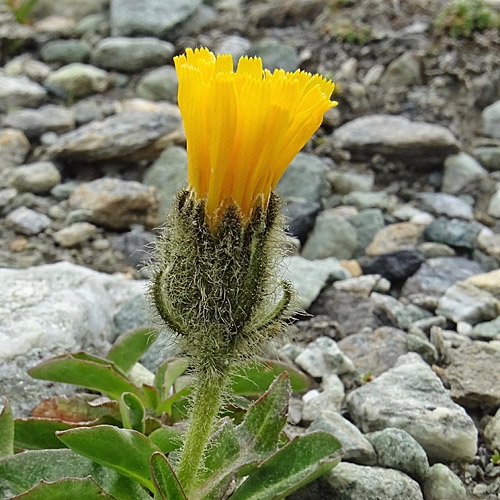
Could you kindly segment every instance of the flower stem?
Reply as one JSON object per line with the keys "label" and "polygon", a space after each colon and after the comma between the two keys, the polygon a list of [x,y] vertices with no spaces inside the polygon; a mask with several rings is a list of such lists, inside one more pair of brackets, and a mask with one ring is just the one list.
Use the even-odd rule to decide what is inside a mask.
{"label": "flower stem", "polygon": [[218,414],[223,392],[227,382],[227,372],[214,377],[212,373],[211,376],[200,374],[198,381],[193,408],[188,428],[178,471],[178,477],[185,490],[189,493],[195,485],[196,477],[205,448],[212,431],[215,420]]}

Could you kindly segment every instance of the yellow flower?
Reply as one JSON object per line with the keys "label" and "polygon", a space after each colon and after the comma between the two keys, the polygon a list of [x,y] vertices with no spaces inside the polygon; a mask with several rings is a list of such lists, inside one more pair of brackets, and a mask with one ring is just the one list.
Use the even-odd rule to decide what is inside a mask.
{"label": "yellow flower", "polygon": [[250,217],[255,207],[260,204],[265,208],[270,194],[291,161],[320,126],[325,112],[337,103],[329,100],[335,85],[318,74],[313,75],[299,70],[293,73],[277,70],[272,73],[263,69],[261,58],[241,57],[235,72],[231,55],[215,55],[206,48],[193,50],[187,49],[185,54],[175,57],[174,61],[179,81],[178,102],[183,119],[187,141],[188,161],[188,183],[198,199],[206,198],[206,211],[212,225],[220,218],[221,209],[231,203],[237,203],[246,219]]}

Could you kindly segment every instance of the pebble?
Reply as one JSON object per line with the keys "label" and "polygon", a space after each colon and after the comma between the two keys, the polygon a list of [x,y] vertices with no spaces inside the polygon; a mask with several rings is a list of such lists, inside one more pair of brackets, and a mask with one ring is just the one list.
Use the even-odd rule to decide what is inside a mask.
{"label": "pebble", "polygon": [[480,249],[481,249],[487,254],[493,257],[500,257],[500,234],[496,234],[488,228],[484,228],[480,230],[477,236],[477,243]]}
{"label": "pebble", "polygon": [[329,173],[329,179],[332,184],[335,193],[342,194],[347,194],[354,191],[363,192],[371,192],[374,184],[374,174],[372,173],[365,174],[354,172],[344,172],[338,171]]}
{"label": "pebble", "polygon": [[452,257],[456,255],[456,251],[448,245],[442,243],[430,242],[423,242],[417,246],[418,250],[422,252],[426,259],[438,258],[439,257]]}
{"label": "pebble", "polygon": [[481,146],[474,149],[473,152],[474,155],[484,167],[491,171],[499,170],[500,162],[500,146]]}
{"label": "pebble", "polygon": [[81,222],[73,224],[58,231],[53,234],[54,241],[63,247],[73,247],[87,241],[97,233],[97,227],[92,224],[85,222]]}
{"label": "pebble", "polygon": [[481,180],[487,177],[488,173],[478,162],[476,159],[465,153],[461,152],[456,155],[451,155],[447,157],[444,163],[444,171],[442,185],[441,189],[443,193],[454,195],[466,193],[470,193],[477,189]]}
{"label": "pebble", "polygon": [[268,39],[263,39],[255,43],[248,49],[247,53],[248,55],[261,57],[263,62],[263,67],[269,69],[271,72],[280,68],[292,73],[299,68],[300,62],[297,50],[292,46],[274,39]]}
{"label": "pebble", "polygon": [[380,83],[383,87],[396,88],[401,87],[405,88],[412,85],[422,85],[422,81],[421,60],[412,52],[405,52],[390,63],[381,78]]}
{"label": "pebble", "polygon": [[16,168],[10,180],[11,185],[19,191],[22,192],[29,192],[37,194],[42,194],[47,193],[55,186],[61,182],[61,175],[59,171],[52,162],[39,162],[25,165]]}
{"label": "pebble", "polygon": [[417,354],[410,353],[400,358],[397,365],[349,394],[346,399],[350,414],[359,428],[364,432],[378,431],[390,427],[395,427],[406,431],[416,439],[425,450],[430,459],[446,462],[461,461],[471,461],[476,453],[477,431],[472,420],[462,408],[455,404],[437,376],[432,370]]}
{"label": "pebble", "polygon": [[[150,252],[151,246],[155,239],[154,235],[151,232],[142,230],[139,228],[133,228],[132,230],[121,234],[112,239],[111,243],[114,249],[119,250],[122,254],[126,262],[134,269],[140,269],[150,257]],[[108,240],[102,240],[105,242],[109,244]]]}
{"label": "pebble", "polygon": [[296,202],[290,202],[284,206],[282,212],[285,218],[286,229],[287,233],[294,237],[298,238],[301,244],[304,244],[309,234],[313,228],[317,214],[320,212],[321,207],[319,203],[313,202],[300,201]]}
{"label": "pebble", "polygon": [[433,316],[430,312],[416,305],[412,304],[408,304],[399,308],[396,314],[397,321],[400,328],[404,329],[408,329],[414,322],[424,319],[429,318]]}
{"label": "pebble", "polygon": [[0,112],[7,112],[16,108],[31,107],[38,107],[46,97],[46,91],[43,87],[24,76],[14,77],[5,76],[0,73]]}
{"label": "pebble", "polygon": [[420,193],[416,198],[416,200],[422,209],[426,210],[438,216],[445,216],[449,218],[453,218],[469,220],[473,219],[473,210],[470,204],[455,196],[444,193]]}
{"label": "pebble", "polygon": [[8,214],[6,218],[7,223],[15,232],[28,236],[39,234],[50,226],[51,222],[50,218],[29,208],[23,207],[19,207]]}
{"label": "pebble", "polygon": [[306,422],[310,422],[314,420],[320,411],[327,409],[333,412],[339,412],[344,398],[344,389],[341,382],[341,391],[332,390],[332,389],[320,392],[314,389],[305,394],[302,399],[303,403],[302,420]]}
{"label": "pebble", "polygon": [[395,252],[399,250],[415,247],[418,241],[421,232],[415,224],[402,222],[404,223],[391,224],[378,231],[373,240],[366,248],[366,255],[373,256]]}
{"label": "pebble", "polygon": [[499,300],[500,300],[500,268],[495,270],[487,273],[478,274],[467,278],[466,282],[471,284],[483,290],[486,290]]}
{"label": "pebble", "polygon": [[30,143],[24,134],[24,133],[18,130],[8,128],[0,130],[0,171],[7,168],[19,165],[23,163],[30,149]]}
{"label": "pebble", "polygon": [[469,334],[470,337],[476,340],[483,340],[487,341],[492,340],[500,340],[500,315],[496,319],[486,322],[479,323],[474,326]]}
{"label": "pebble", "polygon": [[175,68],[171,66],[163,66],[154,69],[145,74],[140,80],[136,88],[137,95],[142,98],[154,101],[161,101],[166,100],[172,102],[176,102],[177,98],[178,80]]}
{"label": "pebble", "polygon": [[335,282],[333,288],[344,292],[365,297],[368,297],[374,290],[387,292],[390,288],[390,283],[379,275],[365,275]]}
{"label": "pebble", "polygon": [[486,135],[496,138],[500,138],[500,100],[499,100],[484,109],[482,113],[483,126],[483,130]]}
{"label": "pebble", "polygon": [[91,53],[91,47],[87,42],[80,40],[52,40],[45,44],[40,51],[40,56],[42,60],[48,63],[60,63],[64,64],[79,63],[84,63],[88,61]]}
{"label": "pebble", "polygon": [[357,191],[353,191],[343,197],[341,202],[345,205],[353,205],[360,210],[372,208],[377,208],[383,210],[391,210],[397,204],[397,200],[395,196],[387,193],[386,191],[363,192]]}
{"label": "pebble", "polygon": [[500,408],[491,419],[486,426],[484,430],[484,436],[487,444],[490,449],[495,450],[500,450]]}
{"label": "pebble", "polygon": [[33,59],[30,54],[23,54],[14,58],[5,64],[3,69],[6,76],[27,76],[29,79],[38,83],[42,83],[49,74],[50,74],[51,70],[50,66],[40,61]]}
{"label": "pebble", "polygon": [[420,251],[414,249],[412,250],[400,250],[395,252],[379,255],[372,257],[367,256],[361,257],[358,261],[363,270],[363,274],[379,274],[391,282],[400,282],[412,276],[420,267],[426,259]]}
{"label": "pebble", "polygon": [[406,339],[408,351],[417,353],[421,356],[424,361],[430,365],[435,364],[439,358],[439,354],[435,346],[420,335],[416,335],[409,332]]}
{"label": "pebble", "polygon": [[48,16],[58,15],[75,20],[79,20],[90,14],[102,11],[105,7],[107,3],[106,0],[82,0],[78,2],[74,2],[73,0],[59,0],[56,5],[50,0],[38,0],[36,5],[31,12],[30,15],[36,19],[42,19]]}
{"label": "pebble", "polygon": [[426,227],[424,231],[425,238],[433,242],[446,244],[452,247],[470,249],[474,249],[476,245],[476,238],[481,230],[481,226],[475,221],[471,222],[457,219],[450,219],[443,217],[439,217]]}
{"label": "pebble", "polygon": [[425,500],[444,500],[448,499],[459,500],[467,500],[467,493],[459,477],[451,471],[448,467],[443,464],[437,463],[432,466],[429,471],[422,486],[422,490],[424,494]]}
{"label": "pebble", "polygon": [[358,244],[354,257],[358,257],[364,255],[365,248],[371,243],[378,232],[383,229],[385,225],[383,213],[379,208],[369,208],[360,211],[358,214],[348,217],[347,221],[355,228]]}
{"label": "pebble", "polygon": [[500,218],[500,190],[497,190],[490,200],[487,211],[487,213],[493,217],[498,218]]}

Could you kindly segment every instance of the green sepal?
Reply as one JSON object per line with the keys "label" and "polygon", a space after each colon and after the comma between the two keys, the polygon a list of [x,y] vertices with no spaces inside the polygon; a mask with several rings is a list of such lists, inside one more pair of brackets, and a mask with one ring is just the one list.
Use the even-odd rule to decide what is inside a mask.
{"label": "green sepal", "polygon": [[150,466],[152,477],[158,493],[159,493],[161,500],[188,500],[179,481],[168,460],[162,453],[154,453],[151,458]]}
{"label": "green sepal", "polygon": [[132,429],[144,434],[145,432],[145,409],[140,399],[132,393],[128,392],[122,394],[120,400],[120,411],[122,419],[123,427],[127,429]]}
{"label": "green sepal", "polygon": [[12,409],[6,397],[3,397],[3,409],[0,415],[0,458],[6,457],[14,454],[14,435],[15,437],[14,423]]}

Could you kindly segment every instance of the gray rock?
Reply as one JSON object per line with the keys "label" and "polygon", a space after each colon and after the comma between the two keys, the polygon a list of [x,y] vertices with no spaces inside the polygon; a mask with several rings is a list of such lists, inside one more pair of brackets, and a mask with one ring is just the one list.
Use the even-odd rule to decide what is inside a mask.
{"label": "gray rock", "polygon": [[60,201],[68,199],[69,197],[74,191],[78,187],[77,182],[69,181],[59,184],[58,184],[51,189],[50,194],[55,198]]}
{"label": "gray rock", "polygon": [[362,209],[358,214],[352,216],[347,219],[350,224],[355,227],[358,245],[354,255],[356,257],[363,255],[365,249],[372,241],[375,236],[385,225],[383,214],[381,210],[377,208]]}
{"label": "gray rock", "polygon": [[333,289],[360,296],[367,297],[375,290],[380,291],[388,292],[390,288],[390,283],[379,275],[375,274],[368,274],[351,278],[336,282],[333,285]]}
{"label": "gray rock", "polygon": [[353,205],[360,210],[375,208],[386,210],[392,209],[397,202],[397,200],[394,196],[387,193],[386,191],[366,192],[353,191],[342,198],[342,203],[345,205]]}
{"label": "gray rock", "polygon": [[500,340],[500,316],[493,320],[477,324],[473,327],[472,332],[468,335],[472,338],[476,340]]}
{"label": "gray rock", "polygon": [[354,364],[359,374],[371,374],[372,377],[376,377],[383,373],[394,366],[400,356],[408,352],[406,338],[406,334],[402,331],[396,328],[388,327],[381,327],[372,332],[366,332],[355,333],[346,337],[337,343],[342,352],[348,356]]}
{"label": "gray rock", "polygon": [[299,296],[300,304],[304,309],[308,309],[318,296],[327,283],[336,280],[350,278],[349,272],[340,265],[337,259],[331,258],[320,260],[308,260],[298,256],[291,256],[284,259],[283,272],[283,279],[290,281],[293,285]]}
{"label": "gray rock", "polygon": [[482,227],[475,221],[470,222],[457,219],[449,219],[445,217],[439,217],[430,223],[424,230],[424,236],[430,241],[446,244],[453,247],[470,249],[474,249],[476,245],[476,239]]}
{"label": "gray rock", "polygon": [[322,259],[330,257],[347,260],[353,256],[358,246],[356,231],[352,225],[346,220],[336,215],[335,209],[324,211],[317,216],[314,227],[303,248],[302,253],[303,257],[309,259]]}
{"label": "gray rock", "polygon": [[324,410],[328,410],[334,412],[338,412],[340,411],[345,394],[343,384],[338,376],[334,374],[327,376],[328,379],[333,376],[337,378],[339,386],[326,389],[321,392],[315,389],[309,391],[302,397],[303,407],[302,419],[306,422],[310,422],[316,419],[319,413]]}
{"label": "gray rock", "polygon": [[455,196],[444,193],[432,193],[428,192],[417,195],[416,200],[420,207],[421,208],[439,216],[445,216],[449,218],[455,218],[469,220],[473,219],[473,210],[470,204]]}
{"label": "gray rock", "polygon": [[487,211],[487,213],[493,217],[498,218],[500,218],[500,189],[498,189],[495,193],[490,200]]}
{"label": "gray rock", "polygon": [[174,53],[174,47],[171,43],[150,37],[139,38],[113,37],[101,40],[94,49],[92,56],[92,63],[97,66],[110,70],[114,70],[126,72],[137,72],[149,67],[168,63]]}
{"label": "gray rock", "polygon": [[329,178],[333,186],[335,193],[342,194],[347,194],[353,191],[364,192],[372,192],[374,181],[374,177],[373,173],[368,174],[364,174],[353,172],[343,172],[339,171],[330,173]]}
{"label": "gray rock", "polygon": [[438,463],[433,465],[430,469],[422,488],[424,494],[425,500],[447,500],[451,499],[458,500],[467,500],[467,493],[460,479],[447,466]]}
{"label": "gray rock", "polygon": [[61,64],[82,63],[87,62],[90,56],[91,48],[87,42],[80,40],[52,40],[45,44],[40,51],[40,56],[42,60],[48,63],[63,63]]}
{"label": "gray rock", "polygon": [[60,16],[77,20],[81,19],[90,14],[101,12],[105,9],[107,3],[106,0],[80,0],[76,2],[73,0],[59,0],[56,5],[52,0],[38,0],[33,9],[30,13],[30,17],[34,17],[36,19],[42,19],[51,16]]}
{"label": "gray rock", "polygon": [[285,217],[285,221],[287,233],[294,237],[299,239],[300,243],[303,245],[314,226],[315,219],[321,208],[319,203],[311,202],[302,202],[290,202],[284,206],[282,212]]}
{"label": "gray rock", "polygon": [[280,68],[290,72],[296,71],[301,63],[296,49],[292,46],[273,39],[265,39],[253,44],[246,53],[250,56],[257,56],[262,58],[264,68],[268,68],[271,72]]}
{"label": "gray rock", "polygon": [[442,257],[452,257],[456,255],[455,250],[449,246],[445,244],[433,242],[423,242],[417,247],[427,259]]}
{"label": "gray rock", "polygon": [[96,161],[120,158],[130,160],[150,159],[156,157],[169,143],[171,135],[179,128],[181,122],[180,115],[174,114],[139,112],[125,112],[108,118],[100,122],[92,122],[62,136],[46,151],[50,157],[68,160]]}
{"label": "gray rock", "polygon": [[91,94],[104,92],[108,88],[109,82],[109,77],[107,72],[91,65],[79,63],[72,63],[61,68],[55,71],[48,76],[45,83],[56,88],[66,95],[70,99],[81,97]]}
{"label": "gray rock", "polygon": [[398,365],[348,395],[346,400],[349,411],[358,427],[364,432],[378,431],[390,427],[398,428],[406,431],[416,439],[425,450],[429,458],[446,462],[459,461],[471,461],[476,453],[477,431],[472,420],[462,408],[455,404],[437,376],[432,370],[418,355],[411,353],[400,358]]}
{"label": "gray rock", "polygon": [[64,133],[73,129],[75,125],[74,115],[70,109],[60,106],[49,104],[36,109],[24,109],[12,112],[7,115],[3,122],[4,125],[13,128],[22,130],[28,139],[37,138],[47,132],[54,132],[58,134]]}
{"label": "gray rock", "polygon": [[45,215],[23,206],[16,209],[9,213],[6,218],[7,224],[16,232],[27,236],[39,234],[50,226],[51,220]]}
{"label": "gray rock", "polygon": [[353,464],[346,462],[342,462],[323,477],[329,484],[335,497],[344,500],[357,500],[361,499],[372,500],[424,500],[419,485],[413,480],[401,472],[391,469],[387,469],[380,467],[372,467]]}
{"label": "gray rock", "polygon": [[495,233],[491,229],[487,228],[483,228],[477,236],[477,243],[480,249],[484,251],[488,255],[496,258],[500,257],[500,234]]}
{"label": "gray rock", "polygon": [[30,143],[24,134],[24,133],[18,130],[10,129],[2,129],[0,132],[0,171],[6,168],[14,167],[23,163],[30,149]]}
{"label": "gray rock", "polygon": [[416,245],[422,232],[420,227],[410,222],[401,222],[403,223],[390,224],[380,229],[374,237],[372,242],[365,249],[367,256],[376,256],[406,249],[413,249]]}
{"label": "gray rock", "polygon": [[239,60],[240,57],[246,55],[253,44],[247,39],[237,35],[230,35],[225,38],[222,41],[218,46],[215,53],[226,54],[230,54],[235,62]]}
{"label": "gray rock", "polygon": [[429,470],[429,465],[425,451],[415,439],[405,431],[397,428],[387,428],[383,430],[366,435],[376,452],[378,457],[377,465],[398,470],[408,475],[420,483],[423,481]]}
{"label": "gray rock", "polygon": [[327,168],[319,158],[313,155],[305,153],[299,153],[294,159],[289,166],[278,183],[276,190],[285,201],[296,201],[319,202],[329,194],[329,187],[326,175]]}
{"label": "gray rock", "polygon": [[322,410],[308,428],[308,432],[319,431],[325,431],[331,433],[339,440],[342,445],[343,455],[343,460],[363,465],[372,465],[376,463],[377,458],[373,447],[369,440],[350,422],[346,419],[342,417],[339,413],[327,410]]}
{"label": "gray rock", "polygon": [[381,85],[385,87],[406,87],[412,85],[422,85],[421,64],[420,60],[411,52],[405,52],[390,63],[381,78]]}
{"label": "gray rock", "polygon": [[74,31],[76,35],[85,39],[95,35],[105,36],[109,36],[110,28],[107,15],[100,13],[90,14],[79,21],[75,26]]}
{"label": "gray rock", "polygon": [[481,180],[488,175],[487,171],[471,156],[465,153],[461,152],[456,155],[452,155],[446,158],[444,165],[444,172],[442,184],[442,192],[454,195],[473,192],[478,186]]}
{"label": "gray rock", "polygon": [[23,270],[0,269],[0,284],[2,299],[0,319],[0,342],[3,347],[0,353],[0,393],[8,397],[17,416],[27,416],[30,410],[45,398],[65,394],[74,390],[65,385],[34,379],[27,374],[27,369],[52,356],[85,349],[94,354],[105,355],[115,334],[113,317],[120,305],[134,296],[143,294],[144,283],[96,272],[86,268],[67,263],[50,264]]}
{"label": "gray rock", "polygon": [[81,222],[73,224],[58,231],[53,234],[54,239],[61,247],[72,247],[87,241],[97,234],[97,227],[92,224],[85,222]]}
{"label": "gray rock", "polygon": [[500,169],[500,146],[481,146],[474,149],[473,152],[474,155],[484,167],[491,171],[494,171]]}
{"label": "gray rock", "polygon": [[449,130],[441,126],[427,123],[412,122],[402,116],[382,115],[372,115],[358,118],[338,128],[333,135],[333,143],[336,147],[350,151],[354,159],[363,161],[368,160],[375,154],[380,154],[391,159],[396,159],[412,165],[431,166],[441,164],[447,156],[459,152],[459,146],[457,140]]}
{"label": "gray rock", "polygon": [[187,154],[184,148],[174,146],[165,150],[155,162],[146,170],[143,182],[147,185],[156,187],[160,204],[159,209],[159,214],[162,219],[166,214],[170,210],[178,192],[187,186]]}
{"label": "gray rock", "polygon": [[491,419],[486,426],[484,430],[484,436],[487,443],[490,449],[500,449],[500,408]]}
{"label": "gray rock", "polygon": [[136,181],[125,181],[120,179],[102,178],[81,185],[73,192],[68,201],[71,208],[91,211],[90,222],[114,230],[122,230],[127,229],[133,224],[141,224],[150,228],[155,226],[158,206],[155,188],[146,186]]}
{"label": "gray rock", "polygon": [[435,346],[430,342],[420,336],[413,333],[408,333],[407,338],[407,347],[409,351],[417,353],[430,365],[431,365],[437,362],[439,358],[438,352]]}
{"label": "gray rock", "polygon": [[164,66],[152,70],[143,76],[136,87],[136,92],[139,97],[153,101],[159,101],[166,100],[172,102],[176,102],[177,98],[178,80],[174,66]]}
{"label": "gray rock", "polygon": [[408,329],[411,325],[413,323],[420,320],[434,316],[430,312],[424,309],[413,304],[409,304],[398,309],[396,316],[399,327],[403,329]]}
{"label": "gray rock", "polygon": [[151,255],[151,246],[155,239],[154,235],[150,232],[134,227],[131,231],[123,233],[112,239],[112,244],[113,248],[121,252],[125,261],[134,269],[139,269],[143,267],[145,262],[147,262]]}
{"label": "gray rock", "polygon": [[43,87],[23,76],[17,77],[10,77],[0,74],[0,112],[7,112],[15,108],[24,107],[37,107],[42,103],[46,96],[46,92]]}
{"label": "gray rock", "polygon": [[444,374],[450,385],[451,394],[455,401],[469,408],[478,406],[490,408],[494,408],[500,406],[500,387],[497,376],[500,362],[500,349],[492,343],[474,341],[466,343],[457,349],[451,352],[451,364],[445,369]]}
{"label": "gray rock", "polygon": [[51,69],[47,64],[32,58],[31,54],[25,53],[12,59],[5,65],[3,70],[5,75],[10,76],[26,76],[31,80],[39,83],[43,82],[51,71]]}
{"label": "gray rock", "polygon": [[149,0],[145,3],[139,3],[134,0],[111,0],[110,12],[111,20],[111,28],[113,36],[152,36],[160,38],[168,38],[186,21],[193,15],[194,15],[201,4],[201,0],[172,0],[166,3],[162,0]]}
{"label": "gray rock", "polygon": [[483,126],[483,130],[486,135],[496,138],[500,138],[500,100],[499,100],[484,109],[482,113]]}
{"label": "gray rock", "polygon": [[29,192],[39,194],[48,193],[53,187],[61,182],[61,174],[54,164],[46,161],[47,162],[39,162],[21,166],[15,169],[10,180],[11,185],[21,192]]}

